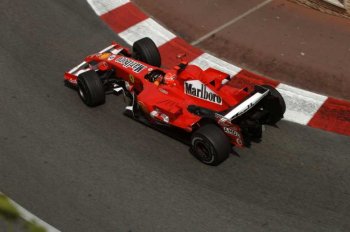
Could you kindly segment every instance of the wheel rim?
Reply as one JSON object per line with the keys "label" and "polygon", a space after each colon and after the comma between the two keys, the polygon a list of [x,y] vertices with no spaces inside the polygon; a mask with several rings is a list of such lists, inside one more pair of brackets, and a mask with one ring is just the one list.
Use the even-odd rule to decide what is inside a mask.
{"label": "wheel rim", "polygon": [[201,141],[197,140],[194,145],[194,148],[196,153],[202,162],[207,163],[212,163],[214,160],[214,156],[212,152],[209,144],[204,143],[204,141]]}
{"label": "wheel rim", "polygon": [[81,88],[79,86],[78,92],[79,90],[79,94],[83,100],[85,100],[85,96]]}
{"label": "wheel rim", "polygon": [[85,89],[83,84],[79,81],[78,82],[78,91],[79,95],[84,102],[88,99],[86,99],[86,95],[85,92],[86,94],[86,89]]}

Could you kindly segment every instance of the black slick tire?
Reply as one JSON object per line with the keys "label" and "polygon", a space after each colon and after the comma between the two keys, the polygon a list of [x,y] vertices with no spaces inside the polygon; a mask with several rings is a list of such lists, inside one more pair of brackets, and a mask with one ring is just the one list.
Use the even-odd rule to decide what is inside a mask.
{"label": "black slick tire", "polygon": [[283,116],[286,110],[286,105],[284,100],[282,96],[274,87],[267,85],[262,85],[263,87],[268,89],[269,91],[269,95],[264,102],[263,107],[268,110],[270,115],[269,116],[267,124],[268,123],[273,125],[279,121]]}
{"label": "black slick tire", "polygon": [[159,51],[155,43],[150,38],[146,37],[136,41],[133,45],[133,58],[153,66],[160,67],[161,65],[161,59]]}
{"label": "black slick tire", "polygon": [[227,137],[221,129],[217,126],[213,124],[208,124],[201,127],[193,133],[191,140],[191,151],[194,156],[203,163],[209,165],[214,166],[218,165],[228,158],[231,151],[232,147]]}
{"label": "black slick tire", "polygon": [[93,107],[104,104],[105,102],[105,93],[103,85],[98,75],[92,70],[79,74],[77,83],[78,87],[78,93],[82,101],[88,106]]}

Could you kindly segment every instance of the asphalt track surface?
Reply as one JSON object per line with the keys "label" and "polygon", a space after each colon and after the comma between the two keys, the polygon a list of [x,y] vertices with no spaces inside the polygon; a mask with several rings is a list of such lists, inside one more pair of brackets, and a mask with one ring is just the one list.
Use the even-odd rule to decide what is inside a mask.
{"label": "asphalt track surface", "polygon": [[240,157],[232,156],[219,167],[208,167],[195,160],[189,153],[186,146],[155,131],[125,117],[122,113],[124,104],[122,98],[108,96],[106,105],[96,108],[89,108],[83,105],[76,92],[63,86],[63,72],[78,64],[84,56],[106,47],[113,40],[120,41],[100,20],[83,0],[42,1],[1,0],[0,7],[3,11],[0,17],[1,32],[0,43],[1,54],[0,61],[0,190],[36,215],[62,231],[277,231],[350,231],[350,201],[350,139],[347,137],[282,121],[279,129],[267,128],[263,142],[255,145],[250,149],[238,150]]}

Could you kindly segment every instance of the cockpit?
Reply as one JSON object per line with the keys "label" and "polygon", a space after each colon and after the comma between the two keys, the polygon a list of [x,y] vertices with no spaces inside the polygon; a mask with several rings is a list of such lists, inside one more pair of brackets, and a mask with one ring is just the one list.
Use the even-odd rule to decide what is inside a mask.
{"label": "cockpit", "polygon": [[165,74],[166,73],[161,70],[157,69],[156,69],[154,70],[153,70],[147,74],[145,75],[145,79],[146,79],[151,82],[154,83],[158,81],[160,85],[161,82],[162,84]]}
{"label": "cockpit", "polygon": [[157,69],[153,70],[152,71],[145,75],[145,79],[158,86],[162,84],[167,85],[174,83],[174,82],[176,78],[176,74],[175,74],[171,72],[167,72],[167,73],[161,70]]}

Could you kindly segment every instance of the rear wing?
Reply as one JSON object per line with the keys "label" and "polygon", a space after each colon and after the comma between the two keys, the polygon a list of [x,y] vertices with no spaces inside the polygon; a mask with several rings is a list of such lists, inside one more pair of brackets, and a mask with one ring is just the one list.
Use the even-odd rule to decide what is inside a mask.
{"label": "rear wing", "polygon": [[260,102],[264,97],[268,95],[269,91],[269,90],[263,87],[259,86],[256,86],[259,88],[256,88],[256,93],[255,93],[247,99],[231,110],[226,114],[223,116],[226,120],[230,120],[230,121],[242,115],[248,111]]}

